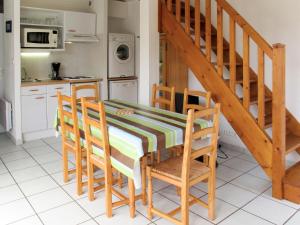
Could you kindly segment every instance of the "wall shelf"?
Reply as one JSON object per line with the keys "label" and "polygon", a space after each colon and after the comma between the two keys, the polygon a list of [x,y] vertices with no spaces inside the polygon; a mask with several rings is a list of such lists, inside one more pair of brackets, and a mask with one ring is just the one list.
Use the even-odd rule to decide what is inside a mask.
{"label": "wall shelf", "polygon": [[64,26],[62,25],[55,25],[41,24],[27,23],[20,23],[21,26],[25,26],[40,27],[57,27],[61,28]]}

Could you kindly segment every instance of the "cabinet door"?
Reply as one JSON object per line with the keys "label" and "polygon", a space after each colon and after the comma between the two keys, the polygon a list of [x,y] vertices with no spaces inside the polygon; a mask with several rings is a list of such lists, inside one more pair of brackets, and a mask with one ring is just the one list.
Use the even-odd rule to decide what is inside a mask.
{"label": "cabinet door", "polygon": [[47,125],[48,129],[53,129],[54,127],[54,121],[56,117],[57,110],[58,104],[58,99],[56,94],[52,94],[54,95],[48,95],[47,98]]}
{"label": "cabinet door", "polygon": [[24,133],[38,131],[47,129],[46,100],[46,95],[34,95],[30,96],[22,96],[22,132]]}
{"label": "cabinet door", "polygon": [[65,14],[65,25],[66,33],[78,34],[95,35],[96,31],[96,14],[89,13],[73,12],[66,11]]}

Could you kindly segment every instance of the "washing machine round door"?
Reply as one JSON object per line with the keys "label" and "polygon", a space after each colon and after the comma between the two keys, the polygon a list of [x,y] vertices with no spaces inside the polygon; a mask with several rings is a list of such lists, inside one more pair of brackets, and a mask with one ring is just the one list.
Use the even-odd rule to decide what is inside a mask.
{"label": "washing machine round door", "polygon": [[131,49],[129,45],[124,43],[121,43],[117,45],[115,49],[114,56],[115,54],[115,59],[120,63],[128,63],[131,59]]}

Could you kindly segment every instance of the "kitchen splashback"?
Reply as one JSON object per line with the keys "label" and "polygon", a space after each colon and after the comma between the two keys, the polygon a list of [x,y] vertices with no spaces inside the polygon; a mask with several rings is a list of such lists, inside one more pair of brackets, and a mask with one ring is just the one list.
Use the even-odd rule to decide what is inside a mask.
{"label": "kitchen splashback", "polygon": [[66,45],[66,51],[60,52],[53,52],[48,56],[33,56],[35,57],[22,56],[21,62],[21,66],[26,69],[28,76],[39,79],[47,79],[49,74],[51,74],[51,62],[60,62],[61,64],[60,74],[63,76],[66,75],[66,76],[87,75],[92,76],[99,77],[99,71],[101,71],[101,68],[99,68],[99,54],[96,52],[101,52],[96,50],[100,48],[100,44],[94,43],[96,44],[70,44]]}

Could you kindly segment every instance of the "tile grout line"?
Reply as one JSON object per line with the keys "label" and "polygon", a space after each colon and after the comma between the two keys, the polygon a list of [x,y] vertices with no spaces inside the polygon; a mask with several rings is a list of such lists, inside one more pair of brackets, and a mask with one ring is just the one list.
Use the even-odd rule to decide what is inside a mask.
{"label": "tile grout line", "polygon": [[[10,172],[9,170],[10,177],[11,176],[15,182],[15,186],[16,184],[22,194],[24,195],[24,198],[30,206],[35,214],[43,225],[45,224],[43,222],[36,211],[32,205],[29,201],[27,197],[23,191],[20,187],[16,180],[15,179]],[[3,163],[7,170],[8,170],[7,166],[4,163],[2,159],[0,159],[1,162]],[[27,218],[31,217],[32,216],[28,216]],[[20,221],[22,220],[21,218]],[[23,219],[25,219],[24,217]],[[14,222],[16,222],[15,220]],[[12,221],[11,223],[13,223]]]}

